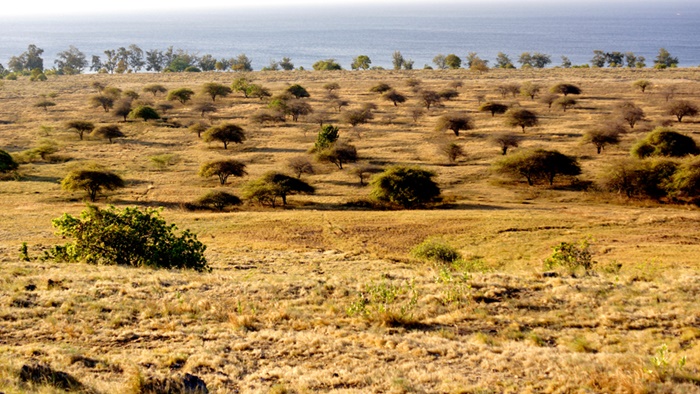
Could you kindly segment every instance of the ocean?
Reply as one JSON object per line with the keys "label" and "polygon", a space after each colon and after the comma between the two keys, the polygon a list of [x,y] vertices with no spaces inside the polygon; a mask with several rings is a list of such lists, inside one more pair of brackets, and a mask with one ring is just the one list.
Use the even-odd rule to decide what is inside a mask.
{"label": "ocean", "polygon": [[646,57],[648,67],[662,47],[678,58],[682,67],[700,66],[700,1],[638,1],[534,2],[514,1],[510,3],[472,4],[458,3],[436,5],[318,6],[311,8],[278,7],[261,10],[227,10],[172,13],[166,10],[157,13],[102,15],[54,18],[0,18],[0,63],[6,66],[10,57],[24,52],[30,43],[42,48],[45,68],[52,68],[56,54],[72,45],[79,49],[90,59],[92,55],[102,55],[105,50],[137,44],[142,50],[165,49],[170,46],[201,55],[210,54],[217,58],[232,58],[242,53],[247,55],[256,71],[283,57],[290,57],[295,66],[309,68],[316,60],[332,58],[348,70],[354,56],[369,55],[373,66],[391,68],[394,50],[415,62],[414,68],[430,65],[436,55],[453,53],[463,58],[471,51],[493,64],[498,52],[507,53],[515,64],[521,52],[541,52],[551,56],[553,66],[561,64],[561,56],[567,56],[573,64],[589,63],[594,50],[630,52]]}

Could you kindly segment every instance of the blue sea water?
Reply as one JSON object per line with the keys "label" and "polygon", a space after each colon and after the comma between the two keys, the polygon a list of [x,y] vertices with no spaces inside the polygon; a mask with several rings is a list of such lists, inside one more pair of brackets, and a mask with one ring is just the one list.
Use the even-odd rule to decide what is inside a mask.
{"label": "blue sea water", "polygon": [[505,52],[515,62],[522,51],[541,52],[551,55],[553,66],[560,64],[562,56],[566,56],[575,64],[589,63],[594,50],[632,52],[646,57],[649,66],[661,47],[666,48],[685,67],[700,65],[700,1],[627,1],[623,0],[566,2],[514,0],[488,4],[456,3],[433,5],[407,5],[317,6],[313,8],[285,7],[261,9],[203,11],[199,12],[164,12],[145,14],[96,15],[54,18],[0,18],[0,63],[6,65],[11,56],[22,54],[30,43],[44,49],[44,66],[50,68],[57,53],[74,45],[88,56],[103,55],[103,51],[136,44],[144,50],[157,49],[164,50],[170,46],[201,55],[210,54],[217,58],[232,58],[244,52],[253,62],[253,68],[259,69],[283,57],[290,57],[295,65],[308,68],[319,59],[335,58],[344,68],[349,68],[353,58],[361,54],[369,56],[373,66],[391,67],[392,54],[398,50],[405,58],[415,60],[415,69],[431,63],[435,55],[454,53],[463,58],[468,52],[475,52],[492,64],[498,52]]}

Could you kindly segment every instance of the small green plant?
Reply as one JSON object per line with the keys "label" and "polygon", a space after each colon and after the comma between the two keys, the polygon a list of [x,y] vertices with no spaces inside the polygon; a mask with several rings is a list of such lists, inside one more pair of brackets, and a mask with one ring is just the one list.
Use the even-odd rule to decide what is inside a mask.
{"label": "small green plant", "polygon": [[19,249],[19,259],[26,262],[31,260],[28,253],[28,247],[26,242],[22,242],[22,243]]}
{"label": "small green plant", "polygon": [[360,316],[369,321],[378,322],[386,326],[397,326],[410,324],[413,320],[413,311],[416,307],[419,294],[413,282],[406,282],[399,284],[395,284],[384,280],[383,282],[366,284],[355,300],[346,310],[347,314],[351,316]]}
{"label": "small green plant", "polygon": [[148,157],[150,161],[157,169],[162,170],[169,166],[172,166],[176,164],[180,161],[180,157],[176,154],[165,153]]}
{"label": "small green plant", "polygon": [[683,370],[687,360],[685,355],[675,360],[674,357],[666,344],[665,343],[656,349],[656,354],[650,358],[649,362],[650,366],[646,371],[651,375],[656,377],[663,382],[673,378],[680,374]]}
{"label": "small green plant", "polygon": [[438,238],[428,238],[420,244],[415,247],[411,250],[411,255],[418,259],[441,264],[451,264],[462,258],[461,254],[453,247],[448,244],[443,240]]}
{"label": "small green plant", "polygon": [[592,260],[592,256],[588,239],[584,239],[576,243],[563,242],[554,247],[552,255],[545,260],[545,269],[552,269],[558,267],[562,267],[566,269],[573,275],[579,268],[583,268],[587,272],[591,271],[596,262]]}
{"label": "small green plant", "polygon": [[207,247],[197,240],[196,235],[186,230],[179,235],[174,234],[177,228],[174,224],[168,224],[159,216],[159,210],[131,208],[118,209],[112,206],[105,210],[89,204],[79,218],[66,214],[52,221],[53,226],[57,229],[57,235],[74,239],[71,243],[56,246],[46,254],[45,258],[68,262],[83,262],[91,264],[118,265],[159,268],[192,269],[198,271],[206,271],[210,269],[203,254]]}

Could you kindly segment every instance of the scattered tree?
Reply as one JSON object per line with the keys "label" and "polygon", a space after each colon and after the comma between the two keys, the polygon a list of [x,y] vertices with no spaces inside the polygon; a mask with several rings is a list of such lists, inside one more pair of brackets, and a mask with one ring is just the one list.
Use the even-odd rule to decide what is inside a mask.
{"label": "scattered tree", "polygon": [[275,207],[277,197],[281,198],[283,205],[287,205],[287,196],[298,194],[315,194],[315,188],[302,180],[277,172],[269,172],[260,178],[247,184],[244,189],[244,197],[264,205],[269,205]]}
{"label": "scattered tree", "polygon": [[556,106],[561,108],[565,112],[570,108],[574,107],[577,103],[577,101],[570,97],[565,97],[559,97],[552,103]]}
{"label": "scattered tree", "polygon": [[188,101],[191,99],[195,92],[190,89],[186,88],[177,88],[179,89],[171,90],[167,95],[167,100],[173,101],[176,100],[180,102],[184,105]]}
{"label": "scattered tree", "polygon": [[493,118],[496,114],[501,114],[505,113],[508,109],[508,106],[506,105],[494,102],[486,102],[479,107],[479,111],[486,112],[490,112],[492,115]]}
{"label": "scattered tree", "polygon": [[69,131],[74,132],[78,134],[80,140],[83,140],[84,133],[88,132],[88,133],[92,131],[95,127],[92,122],[84,121],[69,121],[66,125],[66,129]]}
{"label": "scattered tree", "polygon": [[202,177],[207,178],[213,176],[218,176],[221,185],[225,185],[227,180],[230,176],[241,177],[247,174],[245,164],[239,161],[231,159],[221,160],[209,162],[204,164],[200,167],[199,174]]}
{"label": "scattered tree", "polygon": [[311,175],[315,174],[315,169],[313,165],[309,159],[305,156],[296,156],[289,159],[287,163],[287,167],[293,172],[298,179],[300,179],[302,174],[307,174]]}
{"label": "scattered tree", "polygon": [[465,152],[461,146],[453,142],[448,142],[440,146],[440,152],[444,154],[447,158],[450,163],[454,163],[460,157],[465,156]]}
{"label": "scattered tree", "polygon": [[440,196],[440,188],[433,179],[436,175],[434,172],[417,167],[395,166],[387,169],[373,178],[371,182],[372,188],[371,196],[377,200],[395,204],[408,209],[418,207],[438,200]]}
{"label": "scattered tree", "polygon": [[33,105],[38,108],[43,108],[45,112],[48,112],[48,107],[52,107],[56,105],[56,103],[52,101],[45,99],[43,99]]}
{"label": "scattered tree", "polygon": [[491,137],[491,142],[495,145],[500,147],[502,155],[506,155],[509,148],[514,147],[512,148],[518,147],[521,139],[519,136],[513,134],[507,133],[500,133],[502,134],[497,134]]}
{"label": "scattered tree", "polygon": [[124,182],[121,177],[112,172],[96,169],[81,169],[72,171],[61,181],[61,186],[64,190],[71,191],[85,191],[92,202],[96,200],[98,194],[105,190],[113,190],[124,187]]}
{"label": "scattered tree", "polygon": [[16,170],[18,167],[18,165],[10,154],[4,150],[0,150],[0,173],[5,173]]}
{"label": "scattered tree", "polygon": [[212,99],[212,101],[216,101],[216,97],[226,97],[232,93],[232,89],[229,87],[222,84],[211,82],[213,83],[207,83],[203,85],[202,90],[203,93],[209,95]]}
{"label": "scattered tree", "polygon": [[306,98],[310,97],[310,95],[306,89],[300,85],[299,84],[295,84],[290,86],[285,91],[289,93],[298,99],[301,98]]}
{"label": "scattered tree", "polygon": [[370,88],[370,92],[379,93],[383,93],[392,90],[391,86],[385,83],[380,83]]}
{"label": "scattered tree", "polygon": [[242,200],[238,197],[234,195],[227,192],[217,190],[213,190],[208,192],[197,200],[197,203],[203,206],[211,207],[219,211],[222,211],[228,207],[233,206],[242,205]]}
{"label": "scattered tree", "polygon": [[653,83],[647,80],[641,79],[643,80],[638,80],[633,83],[632,86],[638,89],[643,93],[645,93],[645,91],[653,86]]}
{"label": "scattered tree", "polygon": [[360,108],[362,109],[354,109],[345,111],[341,116],[341,121],[349,124],[353,127],[358,125],[367,123],[375,117],[369,109]]}
{"label": "scattered tree", "polygon": [[301,99],[293,99],[288,101],[286,108],[286,113],[292,116],[292,121],[297,122],[300,116],[305,116],[313,113],[313,109],[310,104],[306,101]]}
{"label": "scattered tree", "polygon": [[620,140],[620,133],[614,128],[596,128],[598,129],[593,129],[586,132],[583,137],[583,142],[593,144],[596,148],[598,154],[608,145],[614,145],[619,144]]}
{"label": "scattered tree", "polygon": [[674,68],[678,66],[679,61],[677,57],[672,57],[668,51],[664,48],[660,48],[658,54],[655,59],[654,64],[654,68],[660,68],[658,69],[669,68]]}
{"label": "scattered tree", "polygon": [[366,184],[365,182],[368,176],[379,173],[383,172],[384,170],[382,167],[371,164],[359,164],[352,168],[351,173],[359,177],[360,186],[364,186]]}
{"label": "scattered tree", "polygon": [[498,173],[515,177],[524,177],[527,181],[528,185],[534,185],[537,181],[542,180],[546,181],[552,186],[556,175],[564,175],[573,176],[581,174],[581,169],[576,159],[556,151],[538,149],[533,151],[522,151],[505,158],[495,164],[495,168]]}
{"label": "scattered tree", "polygon": [[538,117],[535,113],[526,109],[518,108],[510,108],[505,114],[505,125],[513,127],[521,127],[524,134],[526,127],[532,127],[536,126],[539,122]]}
{"label": "scattered tree", "polygon": [[360,55],[355,58],[354,59],[351,65],[351,69],[356,70],[360,69],[365,70],[369,69],[372,63],[369,57],[365,55]]}
{"label": "scattered tree", "polygon": [[93,107],[101,107],[103,108],[105,112],[109,112],[109,109],[113,107],[114,103],[114,99],[112,97],[104,95],[98,95],[91,97],[90,102]]}
{"label": "scattered tree", "polygon": [[75,47],[71,45],[68,50],[60,52],[56,55],[56,59],[54,62],[59,73],[69,75],[80,74],[88,65],[85,55]]}
{"label": "scattered tree", "polygon": [[538,100],[542,103],[547,104],[549,109],[551,109],[552,104],[559,98],[559,96],[555,94],[547,94],[543,96]]}
{"label": "scattered tree", "polygon": [[624,194],[627,198],[640,197],[658,199],[668,195],[668,186],[672,184],[672,178],[678,166],[670,160],[641,160],[629,158],[612,163],[602,175],[602,184],[603,188],[612,192],[620,194]]}
{"label": "scattered tree", "polygon": [[645,120],[645,114],[643,110],[637,105],[630,101],[624,101],[617,105],[615,109],[620,118],[626,121],[629,125],[632,130],[634,127],[639,121]]}
{"label": "scattered tree", "polygon": [[407,97],[400,93],[395,90],[392,89],[384,93],[382,97],[386,100],[393,102],[394,106],[397,106],[398,104],[403,103],[407,101]]}
{"label": "scattered tree", "polygon": [[91,136],[108,139],[109,143],[113,143],[113,139],[117,138],[121,138],[125,137],[125,136],[118,126],[114,125],[108,125],[102,126],[97,128],[91,132]]}
{"label": "scattered tree", "polygon": [[496,68],[507,69],[511,69],[515,68],[509,56],[502,52],[498,52],[496,60],[495,65]]}
{"label": "scattered tree", "polygon": [[437,121],[436,128],[437,131],[443,131],[450,130],[454,132],[455,136],[459,136],[459,132],[463,130],[465,131],[473,129],[475,127],[473,119],[469,115],[457,113],[442,115]]}
{"label": "scattered tree", "polygon": [[675,100],[677,101],[670,102],[667,107],[667,113],[676,117],[679,123],[682,122],[683,117],[695,117],[698,113],[698,106],[686,100]]}
{"label": "scattered tree", "polygon": [[128,116],[133,119],[141,118],[144,121],[160,119],[160,116],[157,111],[153,108],[145,105],[141,105],[133,109]]}
{"label": "scattered tree", "polygon": [[329,147],[316,153],[317,160],[329,162],[335,164],[341,171],[343,168],[343,164],[356,162],[358,158],[356,147],[342,141],[337,141]]}
{"label": "scattered tree", "polygon": [[200,101],[195,104],[192,108],[192,110],[198,113],[199,113],[201,118],[205,118],[204,117],[206,113],[210,113],[217,112],[218,110],[214,104],[207,101]]}
{"label": "scattered tree", "polygon": [[315,144],[313,150],[315,152],[319,152],[326,149],[331,147],[339,138],[339,128],[332,125],[326,125],[321,127],[318,133]]}
{"label": "scattered tree", "polygon": [[335,90],[339,90],[341,88],[339,84],[335,82],[331,82],[323,85],[323,89],[325,89],[329,92],[327,93],[331,93]]}
{"label": "scattered tree", "polygon": [[230,123],[211,127],[203,135],[203,139],[205,142],[218,141],[222,142],[226,150],[229,143],[242,143],[246,138],[243,129],[239,126]]}
{"label": "scattered tree", "polygon": [[459,92],[456,90],[451,88],[447,88],[442,90],[438,92],[438,95],[442,100],[449,101],[459,96]]}
{"label": "scattered tree", "polygon": [[123,99],[116,102],[113,109],[113,113],[115,116],[122,117],[125,123],[127,120],[127,116],[131,113],[132,109],[132,100],[128,99]]}
{"label": "scattered tree", "polygon": [[550,90],[551,93],[560,94],[564,94],[565,97],[570,94],[577,95],[582,93],[581,89],[577,86],[572,84],[561,83],[552,87]]}
{"label": "scattered tree", "polygon": [[441,99],[438,93],[434,91],[430,90],[422,90],[419,94],[419,98],[428,111],[430,107],[439,105],[441,103]]}
{"label": "scattered tree", "polygon": [[160,92],[164,94],[169,90],[162,85],[158,84],[150,84],[143,87],[142,91],[147,93],[151,93],[155,98]]}
{"label": "scattered tree", "polygon": [[447,68],[446,57],[446,56],[442,54],[438,54],[433,58],[433,62],[436,66],[437,68],[442,70]]}
{"label": "scattered tree", "polygon": [[537,84],[530,82],[524,82],[520,87],[520,94],[525,97],[529,97],[532,100],[536,99],[535,98],[539,93],[541,89],[541,87]]}

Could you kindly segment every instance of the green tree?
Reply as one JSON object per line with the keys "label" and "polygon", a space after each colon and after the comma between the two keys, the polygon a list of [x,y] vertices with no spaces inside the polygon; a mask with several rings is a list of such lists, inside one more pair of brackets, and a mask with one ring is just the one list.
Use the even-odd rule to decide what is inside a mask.
{"label": "green tree", "polygon": [[339,84],[335,82],[331,82],[323,85],[323,89],[328,90],[326,91],[330,94],[333,93],[334,90],[337,90],[341,88],[340,84]]}
{"label": "green tree", "polygon": [[541,87],[537,84],[530,82],[524,82],[520,87],[520,94],[525,97],[529,97],[532,100],[536,99],[535,98],[539,93],[541,89]]}
{"label": "green tree", "polygon": [[664,48],[660,48],[654,62],[654,67],[663,69],[664,68],[674,68],[678,66],[679,61],[677,57],[671,56],[669,52]]}
{"label": "green tree", "polygon": [[589,143],[593,144],[596,148],[598,154],[608,145],[614,145],[619,144],[620,140],[620,133],[614,128],[598,128],[587,131],[582,138],[584,143]]}
{"label": "green tree", "polygon": [[433,58],[433,62],[436,66],[439,69],[444,70],[442,69],[447,69],[446,56],[442,54],[438,54]]}
{"label": "green tree", "polygon": [[25,71],[30,71],[36,69],[42,71],[44,70],[42,54],[43,54],[44,50],[31,43],[25,52],[24,52],[18,56],[12,56],[8,63],[8,67],[12,72],[21,73]]}
{"label": "green tree", "polygon": [[396,106],[407,101],[407,97],[404,95],[392,89],[384,93],[382,96],[384,99],[390,101]]}
{"label": "green tree", "polygon": [[624,101],[615,106],[615,111],[619,117],[625,121],[629,125],[632,130],[639,121],[645,120],[645,114],[643,110],[638,106],[630,101]]}
{"label": "green tree", "polygon": [[279,65],[283,70],[287,71],[290,71],[294,69],[294,65],[289,57],[283,57],[281,61],[280,60]]}
{"label": "green tree", "polygon": [[450,54],[445,57],[445,63],[448,68],[453,69],[457,69],[461,68],[462,62],[462,60],[457,55],[453,54]]}
{"label": "green tree", "polygon": [[270,205],[274,208],[276,204],[276,199],[281,198],[283,206],[287,204],[287,196],[298,194],[315,194],[315,188],[302,180],[277,172],[268,172],[260,178],[246,185],[244,189],[244,197],[257,202],[263,205]]}
{"label": "green tree", "polygon": [[246,90],[246,96],[248,97],[257,98],[261,101],[266,98],[271,97],[271,94],[269,90],[261,85],[257,84],[249,84]]}
{"label": "green tree", "polygon": [[143,87],[142,91],[147,93],[151,93],[155,98],[159,93],[161,93],[165,94],[169,90],[162,85],[158,84],[150,84]]}
{"label": "green tree", "polygon": [[107,125],[103,126],[97,128],[91,132],[91,136],[108,139],[111,144],[115,138],[122,138],[126,136],[124,134],[117,125]]}
{"label": "green tree", "polygon": [[502,52],[498,52],[495,65],[496,68],[507,69],[511,69],[515,68],[509,56]]}
{"label": "green tree", "polygon": [[195,92],[190,89],[186,88],[177,88],[179,89],[171,90],[167,95],[167,100],[173,101],[176,100],[180,102],[184,105],[185,103],[191,99]]}
{"label": "green tree", "polygon": [[335,59],[326,59],[324,60],[320,60],[316,62],[312,65],[312,68],[317,71],[327,71],[342,70],[342,69],[341,65],[336,62]]}
{"label": "green tree", "polygon": [[234,91],[239,92],[243,94],[245,98],[248,98],[249,86],[251,85],[252,81],[251,79],[245,76],[243,76],[238,78],[233,82],[231,87],[233,92]]}
{"label": "green tree", "polygon": [[405,60],[400,51],[395,51],[392,56],[392,65],[394,70],[401,70],[405,63]]}
{"label": "green tree", "polygon": [[219,211],[222,211],[228,207],[233,206],[242,205],[242,200],[238,197],[234,195],[227,192],[217,190],[213,190],[208,192],[197,200],[197,203],[204,206],[211,207]]}
{"label": "green tree", "polygon": [[48,112],[48,107],[52,107],[56,105],[56,103],[52,101],[45,99],[43,99],[33,105],[38,108],[43,108],[45,112]]}
{"label": "green tree", "polygon": [[653,86],[653,83],[649,81],[644,79],[642,79],[635,81],[632,85],[633,87],[638,89],[643,93],[645,93],[645,91]]}
{"label": "green tree", "polygon": [[499,133],[501,134],[496,134],[491,137],[491,143],[499,147],[501,150],[502,155],[506,155],[509,148],[514,147],[512,148],[518,147],[521,140],[519,136],[513,134],[507,133]]}
{"label": "green tree", "polygon": [[695,160],[685,162],[673,173],[671,186],[675,194],[684,197],[692,198],[696,201],[700,194],[700,160],[695,159]]}
{"label": "green tree", "polygon": [[244,54],[240,54],[234,59],[229,60],[231,70],[238,72],[248,72],[253,71],[252,65],[252,61]]}
{"label": "green tree", "polygon": [[687,116],[692,117],[697,116],[698,112],[698,106],[691,102],[686,100],[678,100],[670,102],[667,106],[667,113],[676,117],[679,123],[682,122],[682,119]]}
{"label": "green tree", "polygon": [[310,95],[306,89],[300,85],[299,84],[296,84],[289,86],[285,91],[289,93],[298,99],[301,98],[306,98],[310,97]]}
{"label": "green tree", "polygon": [[109,109],[113,107],[114,103],[114,99],[112,97],[104,95],[98,95],[90,97],[90,104],[94,107],[102,107],[105,112],[109,112]]}
{"label": "green tree", "polygon": [[533,185],[540,180],[548,181],[549,185],[553,185],[556,175],[566,175],[573,176],[581,174],[581,169],[576,158],[551,150],[538,149],[533,151],[522,151],[502,159],[495,164],[495,168],[496,172],[506,175],[518,178],[523,176],[527,181],[528,185]]}
{"label": "green tree", "polygon": [[577,101],[570,97],[565,97],[567,96],[563,97],[560,97],[556,99],[553,103],[555,106],[559,107],[565,112],[569,109],[574,107],[577,103]]}
{"label": "green tree", "polygon": [[213,176],[217,176],[221,185],[225,185],[227,180],[230,176],[241,177],[247,174],[245,164],[239,161],[231,159],[219,160],[205,163],[200,167],[199,174],[202,177],[207,178]]}
{"label": "green tree", "polygon": [[18,165],[10,154],[4,150],[0,150],[0,173],[5,173],[16,170],[18,167]]}
{"label": "green tree", "polygon": [[116,102],[113,108],[113,113],[115,116],[122,117],[125,123],[127,120],[127,116],[131,113],[132,109],[132,100],[128,99],[123,99]]}
{"label": "green tree", "polygon": [[319,161],[324,161],[332,163],[338,167],[341,171],[343,168],[343,164],[356,162],[358,158],[356,147],[341,141],[337,141],[329,147],[317,152],[316,156]]}
{"label": "green tree", "polygon": [[526,127],[533,127],[539,124],[539,120],[537,115],[533,112],[529,110],[521,108],[510,108],[505,114],[505,125],[512,127],[521,127],[524,134]]}
{"label": "green tree", "polygon": [[619,194],[623,194],[628,198],[638,197],[659,199],[668,195],[669,187],[672,183],[672,178],[677,169],[677,165],[673,162],[668,160],[641,160],[630,158],[629,158],[612,163],[605,171],[601,177],[601,182],[603,189]]}
{"label": "green tree", "polygon": [[392,88],[391,86],[383,82],[378,84],[371,87],[369,91],[375,93],[384,93],[393,89]]}
{"label": "green tree", "polygon": [[216,97],[226,97],[233,92],[231,88],[222,84],[211,82],[213,83],[207,83],[203,85],[202,90],[203,93],[208,95],[212,98],[212,102],[216,100]]}
{"label": "green tree", "polygon": [[316,152],[318,152],[326,149],[333,145],[339,138],[339,128],[332,125],[326,125],[322,126],[318,133],[315,144],[313,150]]}
{"label": "green tree", "polygon": [[75,47],[71,45],[68,50],[58,53],[54,62],[60,73],[68,75],[80,74],[88,65],[85,55]]}
{"label": "green tree", "polygon": [[657,156],[680,157],[699,154],[700,150],[693,138],[682,134],[672,129],[664,127],[658,127],[652,131],[636,144],[632,148],[631,152],[633,156],[640,158],[644,158],[652,156]]}
{"label": "green tree", "polygon": [[92,131],[95,127],[92,122],[84,121],[68,121],[65,126],[68,131],[75,132],[78,134],[80,140],[83,140],[84,133]]}
{"label": "green tree", "polygon": [[371,182],[372,189],[371,196],[377,200],[397,205],[407,209],[419,207],[438,200],[440,196],[440,188],[433,179],[436,175],[434,172],[413,166],[394,166],[387,169],[382,173],[375,176]]}
{"label": "green tree", "polygon": [[133,109],[128,116],[133,119],[141,118],[144,121],[160,119],[160,116],[154,108],[145,105],[141,105]]}
{"label": "green tree", "polygon": [[582,90],[578,86],[571,84],[564,83],[560,83],[552,87],[550,90],[551,93],[560,94],[564,94],[565,97],[570,94],[577,95],[581,94]]}
{"label": "green tree", "polygon": [[226,150],[229,143],[242,143],[246,138],[243,129],[239,126],[230,123],[211,127],[204,133],[202,137],[205,142],[218,141],[222,142]]}
{"label": "green tree", "polygon": [[71,243],[55,247],[49,254],[58,261],[81,262],[98,265],[117,265],[172,269],[192,269],[196,271],[210,271],[204,256],[205,246],[197,240],[196,235],[186,230],[179,235],[175,233],[177,227],[173,224],[167,224],[160,216],[158,210],[131,208],[120,210],[112,206],[102,209],[89,204],[79,218],[66,214],[52,221],[53,226],[57,229],[57,235],[75,240]]}
{"label": "green tree", "polygon": [[80,169],[71,171],[61,182],[61,186],[64,190],[71,191],[85,191],[92,202],[96,200],[98,194],[103,190],[114,190],[125,186],[124,182],[121,177],[114,173],[107,171],[96,169]]}
{"label": "green tree", "polygon": [[360,69],[365,70],[369,69],[372,63],[369,57],[365,55],[360,55],[353,59],[351,66],[351,70],[356,70]]}
{"label": "green tree", "polygon": [[479,107],[479,111],[486,112],[490,112],[492,115],[493,118],[496,114],[501,114],[505,113],[508,109],[508,106],[500,103],[492,102],[486,102]]}

